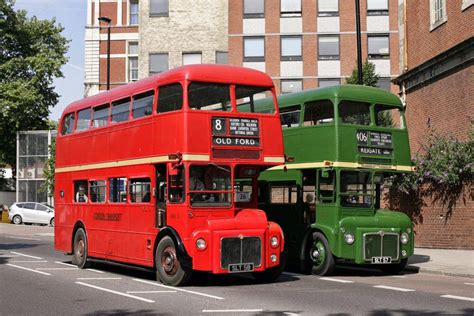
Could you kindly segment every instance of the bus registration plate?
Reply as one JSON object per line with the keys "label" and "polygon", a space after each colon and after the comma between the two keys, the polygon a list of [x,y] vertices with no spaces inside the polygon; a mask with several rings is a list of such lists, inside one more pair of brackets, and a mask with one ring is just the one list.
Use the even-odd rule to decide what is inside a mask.
{"label": "bus registration plate", "polygon": [[254,264],[252,263],[243,263],[241,264],[230,264],[228,267],[229,273],[250,272],[254,270]]}
{"label": "bus registration plate", "polygon": [[392,258],[390,257],[372,257],[372,264],[390,264]]}

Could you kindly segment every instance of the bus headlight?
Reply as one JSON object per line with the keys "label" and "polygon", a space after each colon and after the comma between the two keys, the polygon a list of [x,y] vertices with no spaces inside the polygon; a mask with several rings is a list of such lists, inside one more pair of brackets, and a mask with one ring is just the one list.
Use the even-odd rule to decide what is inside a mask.
{"label": "bus headlight", "polygon": [[344,238],[346,243],[350,245],[353,244],[355,239],[353,234],[351,233],[346,233],[345,235],[344,233]]}
{"label": "bus headlight", "polygon": [[274,248],[278,247],[279,243],[278,237],[274,236],[272,236],[270,240],[270,245]]}
{"label": "bus headlight", "polygon": [[202,238],[200,238],[196,240],[196,247],[200,250],[204,250],[206,247],[207,245],[206,241]]}
{"label": "bus headlight", "polygon": [[400,237],[400,240],[403,245],[406,245],[408,243],[409,239],[409,237],[407,233],[402,233]]}
{"label": "bus headlight", "polygon": [[272,254],[270,257],[271,262],[274,263],[277,261],[277,255],[276,254]]}

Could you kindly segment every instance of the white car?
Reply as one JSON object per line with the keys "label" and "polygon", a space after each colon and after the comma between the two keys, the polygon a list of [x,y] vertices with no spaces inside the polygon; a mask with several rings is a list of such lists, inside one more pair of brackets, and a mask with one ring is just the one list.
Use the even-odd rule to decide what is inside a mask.
{"label": "white car", "polygon": [[13,223],[17,225],[23,223],[27,224],[29,223],[48,224],[54,227],[54,210],[51,206],[39,203],[33,202],[19,202],[12,205],[9,211],[9,220]]}

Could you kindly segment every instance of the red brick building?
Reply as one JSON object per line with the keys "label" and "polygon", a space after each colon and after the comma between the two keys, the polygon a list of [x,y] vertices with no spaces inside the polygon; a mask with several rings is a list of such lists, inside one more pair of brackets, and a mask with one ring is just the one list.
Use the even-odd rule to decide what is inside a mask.
{"label": "red brick building", "polygon": [[[422,1],[404,1],[406,15],[403,33],[406,34],[405,43],[405,72],[394,80],[399,86],[407,107],[406,114],[409,131],[412,154],[416,154],[425,139],[429,127],[438,133],[452,136],[460,140],[466,140],[473,127],[474,117],[474,26],[474,0],[426,0]],[[428,200],[423,208],[423,222],[416,226],[417,246],[452,248],[465,248],[474,249],[474,203],[471,193],[467,192],[466,203],[460,200],[454,210],[451,217],[446,218],[446,209]]]}

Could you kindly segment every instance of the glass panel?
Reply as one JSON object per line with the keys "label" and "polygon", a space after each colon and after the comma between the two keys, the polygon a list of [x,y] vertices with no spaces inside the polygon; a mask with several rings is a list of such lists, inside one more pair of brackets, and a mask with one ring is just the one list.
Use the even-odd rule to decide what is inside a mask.
{"label": "glass panel", "polygon": [[197,64],[201,64],[202,62],[202,54],[200,53],[184,53],[182,56],[182,64],[184,65]]}
{"label": "glass panel", "polygon": [[309,126],[326,124],[330,124],[334,122],[334,111],[332,102],[328,100],[324,100],[322,101],[316,101],[310,102],[305,104],[304,119],[304,126]]}
{"label": "glass panel", "polygon": [[119,203],[125,203],[127,200],[126,191],[127,183],[127,179],[125,178],[109,178],[109,200],[110,202]]}
{"label": "glass panel", "polygon": [[86,180],[78,180],[74,181],[74,202],[83,203],[89,202],[88,201],[88,184]]}
{"label": "glass panel", "polygon": [[389,55],[389,36],[369,36],[368,39],[368,49],[369,57],[379,56],[384,55]]}
{"label": "glass panel", "polygon": [[168,16],[169,7],[169,3],[168,0],[150,0],[150,16]]}
{"label": "glass panel", "polygon": [[216,64],[228,64],[228,52],[216,52]]}
{"label": "glass panel", "polygon": [[238,111],[248,113],[248,112],[255,113],[275,113],[275,106],[272,101],[270,106],[264,102],[255,102],[255,101],[269,97],[273,95],[271,89],[267,87],[243,86],[235,86],[236,103]]}
{"label": "glass panel", "polygon": [[138,4],[138,0],[130,0],[130,12],[129,21],[130,25],[137,25],[138,23],[139,8]]}
{"label": "glass panel", "polygon": [[191,205],[196,206],[212,206],[219,207],[231,205],[231,169],[229,166],[212,164],[206,165],[194,165],[190,167],[189,189],[191,201]]}
{"label": "glass panel", "polygon": [[341,171],[341,186],[340,190],[341,206],[350,207],[363,207],[368,208],[372,206],[373,200],[374,195],[375,197],[374,186],[372,183],[372,177],[371,173],[366,172],[346,171]]}
{"label": "glass panel", "polygon": [[281,94],[291,93],[296,92],[302,91],[302,80],[281,80]]}
{"label": "glass panel", "polygon": [[388,0],[367,0],[367,10],[388,10]]}
{"label": "glass panel", "polygon": [[76,129],[77,130],[79,131],[88,129],[90,127],[91,117],[91,109],[89,108],[87,109],[85,109],[78,112],[78,117]]}
{"label": "glass panel", "polygon": [[377,87],[378,87],[385,90],[390,92],[391,90],[391,83],[390,78],[379,78],[378,82],[377,83]]}
{"label": "glass panel", "polygon": [[150,54],[149,57],[149,73],[151,74],[155,74],[168,70],[169,66],[168,61],[168,54],[166,53],[161,53],[159,54]]}
{"label": "glass panel", "polygon": [[264,45],[265,42],[263,37],[261,38],[244,38],[244,58],[249,58],[248,61],[254,60],[255,61],[263,61],[264,59],[265,50]]}
{"label": "glass panel", "polygon": [[131,43],[133,42],[129,43],[128,48],[129,46],[128,54],[133,55],[138,55],[139,51],[138,50],[139,48],[138,43],[135,42]]}
{"label": "glass panel", "polygon": [[36,208],[35,208],[36,210],[45,212],[48,211],[48,208],[45,206],[39,203],[36,203]]}
{"label": "glass panel", "polygon": [[158,92],[158,107],[157,109],[158,113],[161,113],[178,110],[182,108],[183,96],[182,86],[179,84],[170,84],[172,85],[160,86]]}
{"label": "glass panel", "polygon": [[295,204],[297,201],[297,189],[296,185],[289,185],[287,186],[271,186],[270,191],[270,203],[275,204]]}
{"label": "glass panel", "polygon": [[234,182],[234,202],[243,203],[249,202],[252,200],[253,196],[252,197],[253,189],[253,183],[252,179],[236,179]]}
{"label": "glass panel", "polygon": [[168,199],[170,203],[182,203],[184,200],[184,176],[185,172],[181,165],[177,170],[175,175],[169,175],[168,182],[169,186],[168,193]]}
{"label": "glass panel", "polygon": [[109,106],[110,105],[107,104],[93,108],[93,127],[97,127],[106,126],[108,125],[108,120]]}
{"label": "glass panel", "polygon": [[153,105],[154,97],[154,91],[149,91],[133,97],[132,112],[132,114],[133,118],[137,118],[150,115],[152,114]]}
{"label": "glass panel", "polygon": [[319,36],[318,41],[319,42],[318,49],[319,59],[339,59],[339,36]]}
{"label": "glass panel", "polygon": [[320,88],[329,87],[333,86],[340,85],[340,79],[319,79],[319,86]]}
{"label": "glass panel", "polygon": [[133,203],[146,203],[150,202],[150,191],[151,183],[149,178],[142,178],[138,179],[131,179],[130,182],[130,201]]}
{"label": "glass panel", "polygon": [[128,120],[129,116],[130,102],[130,98],[126,98],[121,100],[113,102],[112,105],[112,111],[111,120],[113,123],[120,122]]}
{"label": "glass panel", "polygon": [[244,16],[249,15],[261,17],[263,17],[264,11],[264,0],[244,0]]}
{"label": "glass panel", "polygon": [[95,181],[91,181],[89,182],[90,186],[90,201],[93,202],[104,203],[106,199],[106,181],[104,180],[99,180]]}
{"label": "glass panel", "polygon": [[301,108],[300,105],[295,105],[297,106],[285,107],[284,109],[280,109],[280,119],[282,127],[283,128],[295,127],[299,126]]}
{"label": "glass panel", "polygon": [[361,102],[351,101],[341,101],[339,105],[339,116],[341,119],[342,123],[354,124],[361,125],[370,125],[370,104]]}
{"label": "glass panel", "polygon": [[[68,114],[64,117],[63,122],[61,134],[64,135],[66,135],[72,133],[74,126],[74,113],[69,113],[71,114]],[[25,136],[24,136],[25,138],[27,137]]]}
{"label": "glass panel", "polygon": [[231,107],[230,102],[230,86],[225,84],[209,83],[196,82],[192,82],[188,88],[188,101],[190,109],[199,110],[226,111],[230,111]]}
{"label": "glass panel", "polygon": [[281,37],[281,56],[284,57],[300,57],[302,56],[302,52],[301,37]]}
{"label": "glass panel", "polygon": [[286,16],[287,15],[293,13],[301,13],[301,0],[281,0],[281,13]]}
{"label": "glass panel", "polygon": [[374,108],[376,123],[377,126],[380,126],[392,128],[397,128],[397,129],[401,128],[401,112],[399,108],[385,105],[376,104]]}
{"label": "glass panel", "polygon": [[138,80],[138,57],[129,57],[129,81],[134,81]]}
{"label": "glass panel", "polygon": [[334,198],[335,176],[335,172],[332,170],[318,170],[318,198],[317,202],[320,203],[327,204],[334,203]]}
{"label": "glass panel", "polygon": [[[337,13],[338,11],[338,4],[339,0],[319,0],[318,3],[318,11],[320,14],[318,15],[322,16],[327,15],[323,13]],[[326,14],[329,15],[334,15],[332,14]]]}

